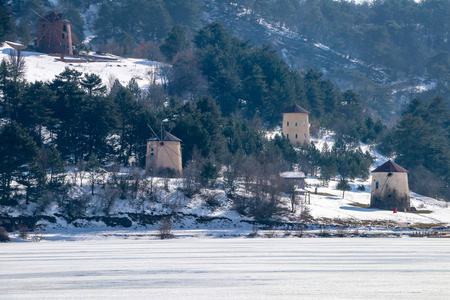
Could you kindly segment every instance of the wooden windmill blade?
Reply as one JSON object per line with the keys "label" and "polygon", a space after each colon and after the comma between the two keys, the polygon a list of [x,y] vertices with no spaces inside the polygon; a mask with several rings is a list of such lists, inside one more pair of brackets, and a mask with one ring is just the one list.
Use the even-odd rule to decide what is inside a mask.
{"label": "wooden windmill blade", "polygon": [[166,148],[174,154],[180,157],[182,156],[171,149],[167,147],[164,148]]}
{"label": "wooden windmill blade", "polygon": [[39,43],[42,38],[43,38],[50,28],[49,26],[37,41],[37,45]]}
{"label": "wooden windmill blade", "polygon": [[[39,17],[43,20],[48,21],[46,22],[53,23],[45,17],[41,15],[34,10],[31,11],[33,12]],[[45,35],[51,27],[52,27],[54,26],[49,26],[38,40],[37,41],[37,45],[40,41]]]}
{"label": "wooden windmill blade", "polygon": [[176,167],[177,169],[177,166],[173,160],[167,149],[169,149],[163,145],[162,144],[162,148],[166,151],[168,157],[172,163],[175,169]]}
{"label": "wooden windmill blade", "polygon": [[148,123],[147,125],[151,131],[152,131],[155,136],[156,136],[157,140],[161,141],[161,140],[152,128]]}
{"label": "wooden windmill blade", "polygon": [[169,152],[168,150],[169,150],[176,155],[182,157],[177,153],[175,152],[171,149],[166,146],[162,140],[158,146],[157,146],[155,150],[163,149],[167,154],[167,158],[168,157],[175,168],[177,167],[176,163],[173,161],[172,157]]}
{"label": "wooden windmill blade", "polygon": [[[167,141],[177,141],[181,142],[181,140],[172,135],[170,132],[164,131],[164,137],[162,142]],[[164,144],[161,145],[167,150],[165,151],[169,150],[174,154],[180,157],[181,157],[181,155],[171,149]],[[170,139],[171,140],[167,140],[168,136]]]}
{"label": "wooden windmill blade", "polygon": [[31,11],[33,12],[42,19],[46,20],[46,21],[51,23],[47,18],[41,15],[37,12],[34,10]]}

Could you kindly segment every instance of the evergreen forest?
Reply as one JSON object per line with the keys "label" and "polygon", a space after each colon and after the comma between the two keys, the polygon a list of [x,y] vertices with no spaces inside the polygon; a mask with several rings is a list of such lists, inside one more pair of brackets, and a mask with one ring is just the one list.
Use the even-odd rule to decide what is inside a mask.
{"label": "evergreen forest", "polygon": [[[325,41],[337,51],[348,53],[370,64],[388,66],[395,76],[423,77],[435,83],[434,89],[409,99],[396,114],[391,97],[377,93],[368,96],[352,88],[343,89],[324,71],[312,67],[299,68],[285,60],[274,45],[253,43],[233,33],[233,28],[218,22],[205,22],[203,18],[211,5],[229,5],[229,1],[95,0],[59,1],[56,8],[52,1],[38,0],[0,1],[0,40],[19,40],[27,44],[32,38],[36,13],[42,15],[52,9],[57,9],[70,19],[79,42],[76,49],[87,50],[95,44],[97,51],[168,62],[161,70],[165,81],[142,91],[133,78],[126,86],[117,81],[108,86],[95,74],[83,74],[69,67],[50,82],[28,82],[24,79],[25,65],[23,58],[16,54],[0,63],[0,205],[13,205],[23,201],[45,206],[44,199],[55,198],[67,199],[69,187],[64,175],[69,167],[97,174],[107,165],[144,168],[146,140],[153,135],[150,128],[159,128],[163,119],[172,133],[183,140],[183,162],[186,180],[202,186],[213,186],[218,175],[224,176],[227,191],[232,195],[236,179],[242,178],[247,182],[260,181],[270,187],[273,177],[298,165],[306,174],[319,175],[324,184],[337,175],[343,179],[368,178],[372,157],[358,148],[360,142],[371,144],[409,170],[411,189],[419,193],[450,200],[450,140],[448,28],[449,1],[376,1],[359,5],[346,1],[317,0],[235,1],[237,5],[248,6],[247,19],[263,17],[318,41]],[[295,149],[281,136],[268,140],[265,133],[281,124],[282,111],[295,103],[310,111],[311,135],[320,136],[326,129],[335,132],[335,145],[319,150],[313,145]],[[83,43],[87,11],[95,5],[97,12],[89,15],[95,38],[92,45]],[[274,209],[268,201],[251,212],[256,217],[267,218]],[[239,207],[240,212],[248,211],[247,207]]]}

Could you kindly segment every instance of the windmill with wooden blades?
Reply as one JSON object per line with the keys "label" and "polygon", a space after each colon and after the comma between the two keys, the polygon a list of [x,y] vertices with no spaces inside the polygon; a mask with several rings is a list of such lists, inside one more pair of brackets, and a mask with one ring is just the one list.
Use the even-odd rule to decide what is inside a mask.
{"label": "windmill with wooden blades", "polygon": [[181,140],[169,132],[163,129],[163,122],[161,125],[161,134],[159,137],[152,128],[148,126],[155,136],[147,141],[146,162],[146,175],[165,175],[171,177],[182,177],[182,165],[181,144]]}
{"label": "windmill with wooden blades", "polygon": [[50,53],[59,53],[69,55],[73,55],[72,42],[72,36],[70,22],[69,20],[63,18],[61,13],[57,13],[53,11],[44,17],[35,12],[40,18],[38,23],[36,45],[37,49],[43,52]]}

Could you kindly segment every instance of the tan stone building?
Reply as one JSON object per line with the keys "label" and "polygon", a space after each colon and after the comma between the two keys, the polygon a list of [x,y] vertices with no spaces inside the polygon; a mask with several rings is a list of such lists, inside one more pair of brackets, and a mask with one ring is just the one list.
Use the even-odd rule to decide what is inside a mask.
{"label": "tan stone building", "polygon": [[310,145],[309,116],[310,112],[304,109],[298,105],[294,105],[285,110],[283,114],[283,122],[282,131],[284,136],[295,146],[302,146],[305,142]]}
{"label": "tan stone building", "polygon": [[372,171],[371,198],[370,207],[393,210],[397,208],[399,210],[410,210],[410,204],[408,180],[408,171],[402,167],[390,160]]}
{"label": "tan stone building", "polygon": [[178,177],[182,176],[181,140],[173,135],[166,131],[163,131],[161,139],[155,138],[147,140],[146,165],[146,175],[157,175]]}
{"label": "tan stone building", "polygon": [[44,17],[40,19],[38,23],[36,44],[37,50],[48,53],[59,53],[67,55],[73,55],[72,40],[72,35],[71,30],[70,21],[66,19],[63,19],[62,14],[54,12],[52,12]]}

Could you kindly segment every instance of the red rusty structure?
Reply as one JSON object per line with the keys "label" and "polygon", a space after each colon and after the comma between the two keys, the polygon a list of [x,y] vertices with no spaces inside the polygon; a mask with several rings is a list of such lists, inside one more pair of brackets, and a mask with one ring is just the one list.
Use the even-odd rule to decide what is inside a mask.
{"label": "red rusty structure", "polygon": [[36,46],[38,50],[47,53],[56,53],[64,55],[73,55],[72,42],[72,36],[71,32],[70,21],[66,19],[63,19],[62,14],[53,11],[49,14],[39,20],[38,24],[37,35],[37,39]]}

